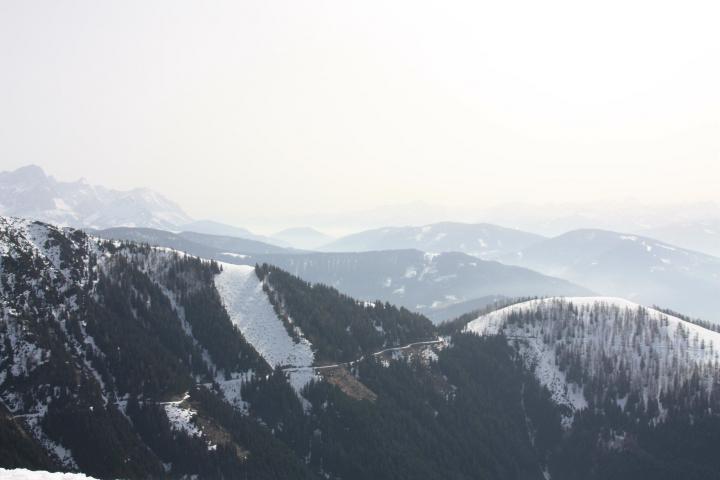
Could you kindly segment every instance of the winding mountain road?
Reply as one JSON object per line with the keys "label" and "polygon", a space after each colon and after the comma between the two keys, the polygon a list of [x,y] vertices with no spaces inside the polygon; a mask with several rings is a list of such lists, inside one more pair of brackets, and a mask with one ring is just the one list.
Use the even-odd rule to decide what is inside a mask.
{"label": "winding mountain road", "polygon": [[[345,366],[351,366],[365,359],[367,355],[364,355],[356,359],[346,362],[342,362],[334,364],[299,367],[287,367],[280,369],[285,372],[295,372],[312,370],[315,371],[320,371]],[[382,350],[368,354],[371,356],[377,356],[388,352],[404,350],[415,346],[424,345],[430,345],[444,343],[443,339],[439,338],[435,340],[415,342],[401,346],[386,348]]]}

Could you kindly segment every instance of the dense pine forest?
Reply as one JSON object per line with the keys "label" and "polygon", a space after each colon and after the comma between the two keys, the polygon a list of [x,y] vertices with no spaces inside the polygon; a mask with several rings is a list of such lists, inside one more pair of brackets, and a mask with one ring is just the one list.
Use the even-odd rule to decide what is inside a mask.
{"label": "dense pine forest", "polygon": [[500,336],[510,345],[528,369],[533,370],[544,385],[550,387],[554,400],[561,407],[565,432],[551,457],[550,468],[553,478],[567,479],[582,478],[602,479],[607,478],[720,478],[720,465],[711,453],[719,437],[717,412],[720,408],[720,376],[718,368],[718,333],[698,323],[670,315],[671,311],[648,309],[617,299],[571,299],[531,300],[488,313],[467,324],[466,331]]}
{"label": "dense pine forest", "polygon": [[286,383],[275,377],[249,385],[247,395],[253,406],[250,410],[276,431],[276,436],[294,448],[316,471],[331,472],[333,477],[352,479],[475,478],[502,479],[542,479],[541,468],[560,435],[560,414],[549,395],[513,356],[511,349],[501,340],[480,338],[462,334],[453,338],[453,347],[439,350],[430,361],[419,355],[405,355],[391,361],[369,357],[354,368],[353,375],[378,397],[373,401],[353,399],[335,386],[322,381],[309,385],[303,396],[312,404],[304,416],[301,404]]}
{"label": "dense pine forest", "polygon": [[402,345],[435,338],[435,329],[429,320],[421,315],[378,301],[373,303],[361,302],[340,293],[335,289],[321,284],[310,284],[278,268],[265,264],[255,266],[258,277],[265,282],[265,289],[276,311],[292,334],[296,325],[317,348],[316,357],[319,361],[350,361],[383,348]]}

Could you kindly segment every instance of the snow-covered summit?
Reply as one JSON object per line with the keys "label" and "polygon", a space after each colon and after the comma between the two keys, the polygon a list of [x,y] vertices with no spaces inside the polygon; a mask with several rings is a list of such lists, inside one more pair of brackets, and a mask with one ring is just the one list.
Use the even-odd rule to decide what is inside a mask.
{"label": "snow-covered summit", "polygon": [[464,331],[481,335],[503,334],[516,347],[528,366],[532,367],[541,383],[549,388],[555,400],[575,410],[601,405],[611,400],[625,410],[631,398],[643,409],[655,411],[659,418],[668,407],[662,401],[680,388],[689,388],[695,401],[705,401],[716,395],[719,375],[720,333],[667,314],[620,298],[608,297],[554,297],[523,302],[484,315],[467,324]]}
{"label": "snow-covered summit", "polygon": [[174,229],[191,221],[190,217],[176,204],[156,192],[145,188],[141,188],[125,191],[114,190],[89,184],[83,180],[72,182],[62,182],[48,175],[38,166],[31,165],[8,172],[0,172],[0,214],[25,217],[61,225],[98,228],[126,226]]}

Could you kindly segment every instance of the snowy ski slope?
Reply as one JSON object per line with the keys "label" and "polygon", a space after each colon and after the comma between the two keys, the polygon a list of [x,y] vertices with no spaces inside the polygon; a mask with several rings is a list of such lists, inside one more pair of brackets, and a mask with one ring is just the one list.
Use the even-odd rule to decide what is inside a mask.
{"label": "snowy ski slope", "polygon": [[[309,367],[313,365],[314,355],[311,344],[296,327],[296,331],[300,336],[300,341],[296,342],[288,332],[282,321],[275,312],[252,266],[221,263],[222,272],[215,277],[215,284],[231,320],[239,329],[245,338],[272,367]],[[312,369],[305,369],[291,374],[291,383],[298,390],[313,378]]]}

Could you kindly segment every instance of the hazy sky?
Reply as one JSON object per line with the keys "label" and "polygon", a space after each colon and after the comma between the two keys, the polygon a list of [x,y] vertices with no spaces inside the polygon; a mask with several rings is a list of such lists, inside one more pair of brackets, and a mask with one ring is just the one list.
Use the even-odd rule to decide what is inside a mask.
{"label": "hazy sky", "polygon": [[190,214],[242,224],[247,216],[339,211],[418,201],[467,207],[518,200],[543,202],[600,200],[633,196],[648,202],[720,200],[720,10],[717,1],[466,1],[201,1],[0,1],[0,171],[35,162],[62,181],[85,176],[89,181],[117,188],[149,186],[177,200]]}

